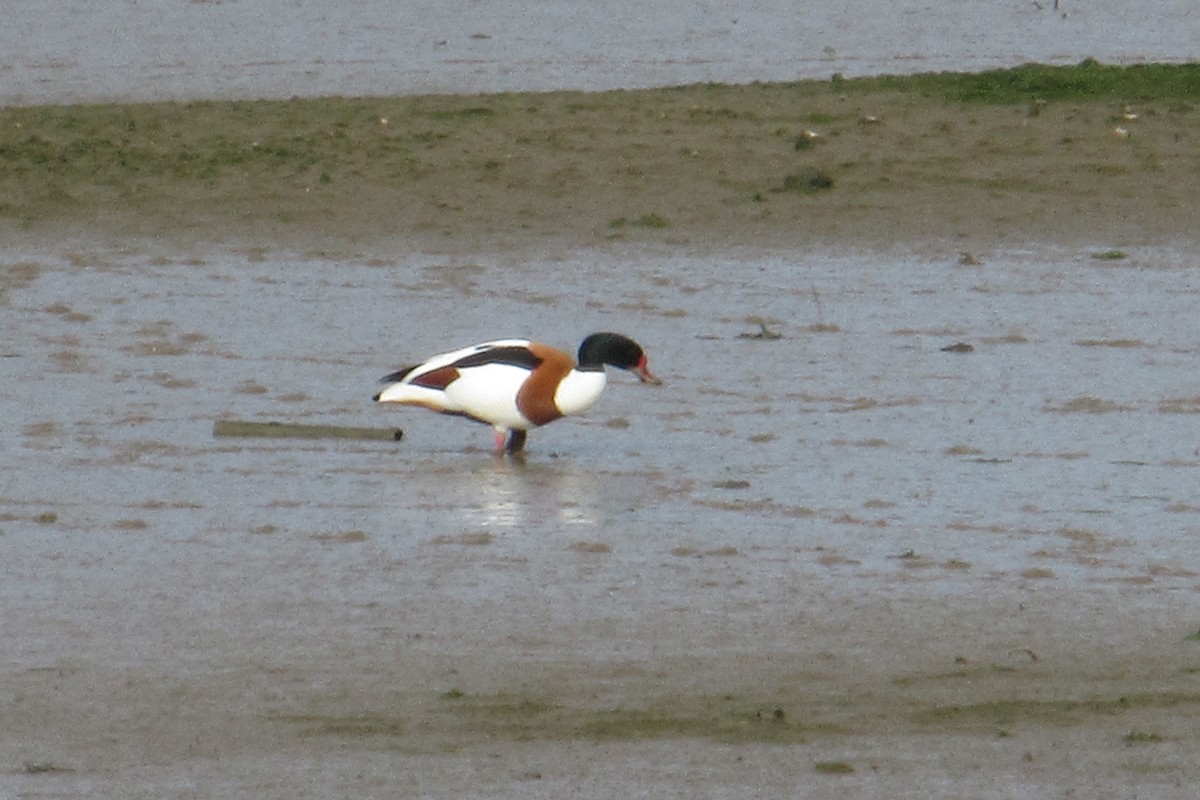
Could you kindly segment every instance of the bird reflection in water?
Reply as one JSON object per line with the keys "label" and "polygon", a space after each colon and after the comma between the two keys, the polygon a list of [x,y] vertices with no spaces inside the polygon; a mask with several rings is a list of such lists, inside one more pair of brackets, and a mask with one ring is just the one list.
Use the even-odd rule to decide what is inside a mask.
{"label": "bird reflection in water", "polygon": [[588,528],[597,526],[602,518],[600,483],[596,474],[560,463],[548,464],[531,464],[522,459],[498,459],[463,476],[473,500],[464,499],[462,511],[470,520],[482,526],[525,531],[534,531],[544,528]]}

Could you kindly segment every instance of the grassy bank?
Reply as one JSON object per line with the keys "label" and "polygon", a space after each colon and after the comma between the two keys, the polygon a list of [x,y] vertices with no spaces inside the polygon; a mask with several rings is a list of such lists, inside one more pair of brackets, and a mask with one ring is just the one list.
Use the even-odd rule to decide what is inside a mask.
{"label": "grassy bank", "polygon": [[1192,236],[1199,163],[1196,158],[1200,68],[1193,64],[1117,68],[1087,62],[1075,67],[1032,66],[979,74],[945,74],[739,86],[703,85],[638,91],[34,107],[0,109],[0,230],[38,235],[91,231],[111,238],[165,236],[205,240],[252,239],[355,243],[401,238],[477,246],[555,238],[587,243],[617,238],[725,243],[883,242],[948,238],[980,244],[1049,239],[1118,245]]}

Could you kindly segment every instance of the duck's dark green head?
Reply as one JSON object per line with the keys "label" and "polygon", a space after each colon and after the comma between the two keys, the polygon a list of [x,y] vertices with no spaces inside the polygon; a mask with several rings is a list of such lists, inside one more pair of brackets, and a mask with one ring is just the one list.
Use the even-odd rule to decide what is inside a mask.
{"label": "duck's dark green head", "polygon": [[663,382],[648,370],[646,354],[638,343],[622,334],[607,332],[600,332],[588,336],[581,344],[578,355],[579,368],[585,370],[603,369],[605,364],[633,372],[643,382],[657,385]]}

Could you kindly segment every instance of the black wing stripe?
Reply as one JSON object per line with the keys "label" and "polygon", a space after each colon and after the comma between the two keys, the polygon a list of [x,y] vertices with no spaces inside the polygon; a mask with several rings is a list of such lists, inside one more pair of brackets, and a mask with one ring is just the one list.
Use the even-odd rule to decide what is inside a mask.
{"label": "black wing stripe", "polygon": [[421,365],[415,365],[394,372],[387,375],[380,379],[380,383],[394,383],[402,380]]}
{"label": "black wing stripe", "polygon": [[504,364],[532,370],[541,364],[542,360],[525,347],[517,346],[504,346],[489,349],[468,355],[450,365],[459,369],[492,364]]}

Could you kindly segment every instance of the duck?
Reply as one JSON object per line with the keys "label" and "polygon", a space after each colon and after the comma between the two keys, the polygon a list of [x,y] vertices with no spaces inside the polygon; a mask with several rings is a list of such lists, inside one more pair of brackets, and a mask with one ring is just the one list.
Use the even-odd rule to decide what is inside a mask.
{"label": "duck", "polygon": [[529,429],[584,412],[595,403],[607,384],[605,365],[631,372],[644,384],[659,385],[663,382],[648,369],[646,353],[636,341],[619,333],[597,332],[583,339],[576,358],[555,347],[526,339],[499,339],[436,355],[419,364],[390,373],[380,380],[387,385],[373,397],[375,402],[423,407],[444,414],[460,416],[493,426],[496,452],[514,454],[523,451]]}

